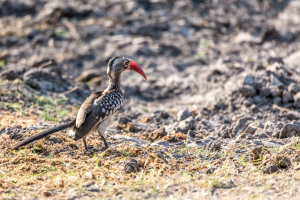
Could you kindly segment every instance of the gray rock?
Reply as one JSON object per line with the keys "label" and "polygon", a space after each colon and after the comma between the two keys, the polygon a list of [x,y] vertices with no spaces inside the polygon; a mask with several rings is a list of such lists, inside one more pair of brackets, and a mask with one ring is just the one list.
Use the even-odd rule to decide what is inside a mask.
{"label": "gray rock", "polygon": [[289,123],[285,124],[283,128],[281,129],[280,133],[279,138],[286,138],[294,136],[300,136],[300,122],[296,121],[291,122],[293,123]]}
{"label": "gray rock", "polygon": [[249,85],[253,86],[255,82],[255,81],[253,77],[248,75],[248,76],[245,77],[243,81],[243,84],[248,85]]}
{"label": "gray rock", "polygon": [[194,125],[195,127],[195,121],[193,117],[190,117],[184,120],[185,121],[176,122],[173,124],[166,126],[166,129],[165,129],[168,134],[170,134],[182,132],[186,134],[187,134],[188,131],[195,128]]}
{"label": "gray rock", "polygon": [[182,110],[177,113],[177,117],[178,121],[181,121],[186,119],[191,116],[192,116],[192,113],[187,109],[183,110]]}
{"label": "gray rock", "polygon": [[275,74],[271,74],[270,78],[271,76],[271,80],[270,84],[271,86],[275,86],[279,88],[283,86],[284,84],[275,76],[273,75]]}
{"label": "gray rock", "polygon": [[273,137],[274,137],[278,138],[280,134],[281,130],[282,129],[284,125],[281,123],[277,123],[274,121],[267,121],[265,124],[265,128],[264,128],[266,132],[266,134],[271,135]]}
{"label": "gray rock", "polygon": [[281,97],[278,96],[273,99],[273,104],[278,105],[280,105],[282,101]]}
{"label": "gray rock", "polygon": [[253,100],[255,104],[258,104],[262,102],[262,98],[258,95],[254,96]]}
{"label": "gray rock", "polygon": [[238,88],[238,92],[242,94],[243,96],[248,97],[253,97],[256,93],[256,91],[254,87],[249,85],[246,85],[242,86]]}
{"label": "gray rock", "polygon": [[274,86],[270,86],[270,93],[272,97],[277,97],[281,95],[281,92],[278,87]]}
{"label": "gray rock", "polygon": [[151,144],[151,146],[158,146],[156,147],[160,146],[169,147],[170,146],[168,141],[162,140],[158,141],[157,141]]}
{"label": "gray rock", "polygon": [[271,89],[269,87],[265,87],[260,91],[261,93],[264,97],[268,97],[270,94]]}
{"label": "gray rock", "polygon": [[219,140],[212,140],[208,142],[205,146],[209,151],[217,151],[221,149],[222,142]]}
{"label": "gray rock", "polygon": [[285,90],[284,89],[282,96],[282,100],[284,104],[289,103],[291,101],[293,101],[293,97],[290,92],[289,92]]}
{"label": "gray rock", "polygon": [[186,143],[190,143],[195,141],[195,138],[197,134],[197,132],[190,130],[189,130],[187,134],[187,136]]}
{"label": "gray rock", "polygon": [[272,163],[271,163],[267,165],[265,169],[264,173],[269,174],[271,174],[279,171],[279,169],[276,164]]}
{"label": "gray rock", "polygon": [[294,97],[294,102],[295,100],[294,105],[296,108],[300,108],[300,92],[298,92]]}
{"label": "gray rock", "polygon": [[[229,131],[229,136],[232,138],[239,136],[241,134],[247,129],[247,130],[245,133],[248,133],[252,135],[256,132],[256,126],[261,127],[263,128],[265,126],[262,123],[256,120],[253,117],[244,117],[242,118],[241,118],[232,125]],[[256,125],[253,123],[256,121]],[[248,130],[247,128],[249,126]]]}
{"label": "gray rock", "polygon": [[57,72],[52,70],[52,69],[45,68],[39,69],[40,68],[35,68],[26,72],[23,76],[24,83],[25,83],[35,89],[43,91],[60,92],[64,92],[67,88],[66,83],[58,76]]}
{"label": "gray rock", "polygon": [[295,83],[291,83],[288,87],[288,90],[291,94],[295,94],[299,92],[300,91],[300,87]]}

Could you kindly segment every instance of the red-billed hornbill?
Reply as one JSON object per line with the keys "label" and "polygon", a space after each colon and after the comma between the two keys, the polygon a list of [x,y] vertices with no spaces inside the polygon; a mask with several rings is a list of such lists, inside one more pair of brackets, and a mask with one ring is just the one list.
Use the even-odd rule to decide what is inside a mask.
{"label": "red-billed hornbill", "polygon": [[103,91],[97,91],[92,94],[84,101],[79,110],[76,118],[70,122],[32,136],[12,146],[12,148],[15,149],[51,134],[60,131],[64,129],[71,128],[71,132],[75,135],[74,139],[76,140],[83,139],[83,143],[86,150],[88,150],[86,142],[86,139],[89,134],[95,131],[98,131],[98,133],[103,140],[105,145],[105,149],[108,149],[108,144],[105,138],[105,132],[107,128],[111,123],[114,118],[114,116],[118,111],[122,105],[123,97],[120,87],[120,81],[121,75],[124,71],[131,70],[136,72],[140,74],[147,80],[146,76],[142,69],[133,61],[125,57],[121,56],[114,56],[108,63],[107,70],[107,74],[109,78],[109,84],[107,88]]}

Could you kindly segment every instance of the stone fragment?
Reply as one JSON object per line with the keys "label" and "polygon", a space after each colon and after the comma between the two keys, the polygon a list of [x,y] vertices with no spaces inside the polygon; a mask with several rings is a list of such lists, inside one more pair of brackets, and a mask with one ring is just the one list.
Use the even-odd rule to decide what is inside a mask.
{"label": "stone fragment", "polygon": [[291,83],[290,85],[289,83],[288,90],[291,94],[296,94],[300,91],[300,87],[295,83]]}
{"label": "stone fragment", "polygon": [[273,99],[273,104],[278,105],[280,105],[282,101],[282,98],[278,96]]}
{"label": "stone fragment", "polygon": [[255,81],[253,77],[248,75],[248,76],[245,77],[243,81],[243,84],[248,85],[249,85],[253,86],[255,82]]}
{"label": "stone fragment", "polygon": [[246,85],[242,86],[238,88],[238,92],[242,94],[243,96],[248,97],[253,97],[256,93],[256,91],[254,87],[249,85]]}
{"label": "stone fragment", "polygon": [[292,123],[288,123],[284,125],[285,126],[281,129],[280,133],[279,138],[286,138],[294,136],[300,136],[300,122],[298,121],[293,121]]}
{"label": "stone fragment", "polygon": [[[262,123],[255,119],[251,117],[245,117],[241,118],[232,125],[229,131],[229,136],[232,138],[234,138],[242,134],[246,129],[248,130],[244,133],[248,133],[252,135],[256,132],[256,126],[263,128],[264,126]],[[248,127],[249,125],[249,129]]]}
{"label": "stone fragment", "polygon": [[279,169],[276,164],[272,163],[271,163],[267,165],[265,169],[264,173],[269,174],[271,174],[279,171]]}
{"label": "stone fragment", "polygon": [[208,142],[205,146],[209,151],[217,151],[221,149],[222,142],[219,140],[212,140]]}
{"label": "stone fragment", "polygon": [[294,97],[294,102],[295,100],[294,104],[294,107],[299,108],[300,108],[300,92],[298,92]]}
{"label": "stone fragment", "polygon": [[189,130],[187,134],[186,144],[187,143],[189,143],[194,142],[197,134],[197,132],[190,130]]}
{"label": "stone fragment", "polygon": [[289,92],[285,90],[284,89],[282,96],[282,100],[284,104],[289,103],[291,101],[293,101],[293,97],[290,92]]}
{"label": "stone fragment", "polygon": [[177,113],[177,117],[178,121],[181,121],[186,119],[191,116],[192,116],[192,113],[187,109],[183,110],[182,110]]}

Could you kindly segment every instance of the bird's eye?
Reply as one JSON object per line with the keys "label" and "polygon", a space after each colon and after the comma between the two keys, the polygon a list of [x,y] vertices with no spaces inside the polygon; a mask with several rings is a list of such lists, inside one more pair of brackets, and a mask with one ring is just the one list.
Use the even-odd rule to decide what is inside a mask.
{"label": "bird's eye", "polygon": [[125,61],[124,64],[126,68],[129,67],[129,61]]}

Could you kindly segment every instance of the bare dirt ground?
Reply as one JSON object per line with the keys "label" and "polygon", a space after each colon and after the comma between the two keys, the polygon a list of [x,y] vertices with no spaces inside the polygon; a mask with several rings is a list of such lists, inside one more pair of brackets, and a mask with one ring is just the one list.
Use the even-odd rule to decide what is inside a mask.
{"label": "bare dirt ground", "polygon": [[[0,0],[0,179],[0,194],[2,199],[39,199],[43,198],[62,199],[258,199],[299,199],[300,173],[300,65],[300,2],[296,0],[230,0],[226,1],[210,0],[140,0],[76,1],[54,0],[50,1],[34,0]],[[122,84],[125,94],[125,102],[113,125],[107,130],[109,149],[102,151],[103,143],[97,134],[92,134],[88,139],[89,151],[85,153],[81,141],[76,142],[68,136],[67,130],[58,132],[18,150],[11,150],[11,145],[29,136],[75,118],[80,105],[93,91],[105,88],[107,84],[106,65],[109,58],[118,54],[129,57],[141,66],[148,77],[148,82],[132,72],[124,73]]]}

